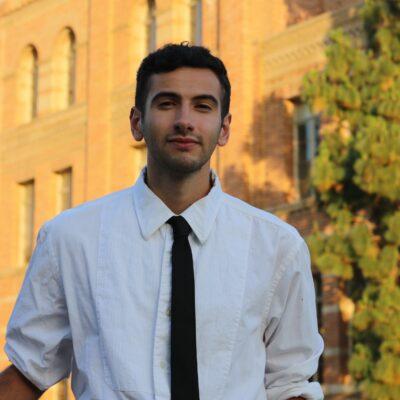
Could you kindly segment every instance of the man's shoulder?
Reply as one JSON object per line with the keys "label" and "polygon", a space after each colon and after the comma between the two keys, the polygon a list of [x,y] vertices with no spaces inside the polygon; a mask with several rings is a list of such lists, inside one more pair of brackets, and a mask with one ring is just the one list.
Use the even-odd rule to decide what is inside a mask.
{"label": "man's shoulder", "polygon": [[276,231],[278,230],[282,233],[284,233],[296,240],[302,239],[296,228],[270,212],[256,207],[240,199],[230,195],[224,192],[224,203],[227,207],[235,212],[240,214],[245,217],[249,218],[267,228],[267,227]]}
{"label": "man's shoulder", "polygon": [[48,228],[55,232],[70,232],[78,230],[86,230],[90,228],[95,228],[100,222],[102,213],[105,208],[112,209],[115,207],[119,207],[124,204],[133,204],[132,187],[117,191],[116,191],[95,199],[83,203],[60,213],[45,224]]}

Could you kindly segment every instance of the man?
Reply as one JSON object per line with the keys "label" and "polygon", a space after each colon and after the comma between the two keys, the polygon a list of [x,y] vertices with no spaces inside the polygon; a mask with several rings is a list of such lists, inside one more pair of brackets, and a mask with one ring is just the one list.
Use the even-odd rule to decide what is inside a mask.
{"label": "man", "polygon": [[6,352],[13,365],[4,372],[0,382],[0,400],[37,399],[41,392],[72,373],[72,388],[77,399],[194,400],[240,400],[323,399],[319,383],[307,381],[316,371],[323,344],[317,329],[314,291],[307,246],[296,230],[277,218],[223,193],[217,176],[210,168],[210,158],[216,146],[226,146],[230,132],[230,85],[224,64],[201,46],[167,45],[145,58],[137,74],[136,104],[129,115],[134,140],[146,140],[148,152],[147,166],[133,187],[68,210],[43,226],[38,236],[38,242],[7,330]]}

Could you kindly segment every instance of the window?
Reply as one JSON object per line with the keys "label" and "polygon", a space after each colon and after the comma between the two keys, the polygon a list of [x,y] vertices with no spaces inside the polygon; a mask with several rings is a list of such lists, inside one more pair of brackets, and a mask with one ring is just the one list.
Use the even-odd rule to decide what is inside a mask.
{"label": "window", "polygon": [[155,0],[148,0],[148,5],[147,28],[147,49],[148,53],[152,52],[156,50],[157,42],[156,32],[157,30],[156,9],[156,5]]}
{"label": "window", "polygon": [[39,75],[38,66],[38,54],[34,46],[29,45],[22,52],[17,73],[17,86],[16,90],[18,106],[17,109],[17,122],[23,124],[31,121],[38,115],[38,79]]}
{"label": "window", "polygon": [[76,42],[74,32],[69,28],[64,28],[58,36],[55,46],[52,61],[52,102],[55,110],[59,110],[66,109],[75,102],[75,96],[76,55]]}
{"label": "window", "polygon": [[32,77],[32,87],[31,92],[32,90],[31,107],[31,119],[35,118],[37,116],[38,112],[38,72],[39,74],[38,67],[38,58],[37,53],[35,49],[33,49],[33,56],[32,73],[31,71]]}
{"label": "window", "polygon": [[72,204],[72,168],[68,168],[57,173],[57,212],[60,212],[69,208],[71,208]]}
{"label": "window", "polygon": [[32,253],[33,245],[34,224],[35,198],[35,190],[34,179],[21,184],[20,203],[20,230],[19,237],[20,247],[19,245],[20,253],[20,264],[24,266],[29,262]]}
{"label": "window", "polygon": [[202,0],[191,0],[191,43],[197,45],[201,45],[202,41]]}
{"label": "window", "polygon": [[72,105],[75,101],[75,84],[76,62],[76,46],[75,37],[74,33],[70,30],[68,30],[69,41],[68,52],[68,105]]}
{"label": "window", "polygon": [[313,193],[311,186],[311,169],[315,156],[317,152],[320,121],[319,116],[313,115],[305,104],[300,104],[296,106],[295,116],[294,159],[295,160],[294,169],[295,182],[300,198],[306,198],[312,195]]}

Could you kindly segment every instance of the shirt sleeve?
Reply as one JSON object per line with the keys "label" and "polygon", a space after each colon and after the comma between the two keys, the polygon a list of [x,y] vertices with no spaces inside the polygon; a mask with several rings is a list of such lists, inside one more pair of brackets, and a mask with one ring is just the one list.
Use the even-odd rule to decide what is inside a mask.
{"label": "shirt sleeve", "polygon": [[308,379],[317,371],[319,358],[323,350],[323,341],[318,331],[316,311],[315,293],[310,263],[310,254],[305,242],[302,238],[299,244],[286,258],[277,274],[277,281],[269,310],[267,327],[264,336],[266,347],[266,360],[265,383],[268,400],[286,400],[292,397],[300,396],[306,399],[315,400],[323,399],[323,393],[318,382],[309,382]]}
{"label": "shirt sleeve", "polygon": [[10,361],[23,375],[41,390],[45,390],[60,380],[68,376],[70,372],[72,353],[71,335],[64,295],[59,272],[50,248],[50,233],[45,225],[39,232],[36,247],[27,270],[23,284],[7,327],[5,351]]}

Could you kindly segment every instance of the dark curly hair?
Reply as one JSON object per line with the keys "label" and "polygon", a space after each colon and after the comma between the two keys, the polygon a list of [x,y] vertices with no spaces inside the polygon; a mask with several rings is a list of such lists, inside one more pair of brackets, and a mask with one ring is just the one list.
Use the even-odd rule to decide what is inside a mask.
{"label": "dark curly hair", "polygon": [[152,74],[170,72],[182,67],[188,67],[209,69],[215,73],[222,87],[221,114],[222,119],[229,113],[231,88],[226,69],[222,61],[211,54],[210,50],[202,46],[190,45],[187,41],[180,44],[168,44],[161,48],[149,54],[142,62],[137,72],[135,102],[136,107],[143,115],[144,111],[146,98],[149,90],[149,80]]}

